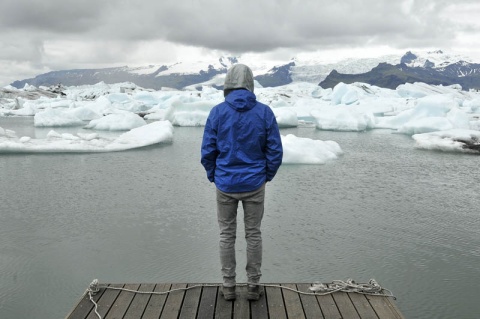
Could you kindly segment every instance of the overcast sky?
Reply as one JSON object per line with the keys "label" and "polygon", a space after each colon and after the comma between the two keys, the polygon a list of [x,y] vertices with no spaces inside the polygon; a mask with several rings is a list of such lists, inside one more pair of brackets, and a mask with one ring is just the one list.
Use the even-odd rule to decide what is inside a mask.
{"label": "overcast sky", "polygon": [[480,3],[476,0],[447,1],[443,0],[301,0],[137,0],[2,0],[0,15],[0,86],[50,71],[77,68],[98,68],[127,65],[132,66],[169,63],[185,60],[198,60],[210,55],[230,54],[235,55],[252,54],[260,59],[286,61],[299,53],[316,52],[326,59],[338,59],[344,57],[371,56],[425,49],[440,49],[469,56],[476,62],[480,62]]}

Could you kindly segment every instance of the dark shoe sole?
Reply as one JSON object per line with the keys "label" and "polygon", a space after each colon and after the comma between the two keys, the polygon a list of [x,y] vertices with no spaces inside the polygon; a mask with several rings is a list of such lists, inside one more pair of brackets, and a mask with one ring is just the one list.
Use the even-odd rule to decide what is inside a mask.
{"label": "dark shoe sole", "polygon": [[251,301],[258,301],[260,298],[260,294],[256,294],[252,293],[247,295],[247,299]]}
{"label": "dark shoe sole", "polygon": [[227,301],[232,301],[236,299],[236,292],[234,291],[229,291],[225,292],[222,287],[220,291],[221,295],[223,295],[224,299]]}
{"label": "dark shoe sole", "polygon": [[263,294],[263,290],[260,286],[258,290],[259,291],[253,292],[248,292],[247,295],[247,300],[254,301],[258,301]]}
{"label": "dark shoe sole", "polygon": [[227,295],[224,294],[223,296],[226,301],[234,301],[236,299],[236,295],[227,294]]}

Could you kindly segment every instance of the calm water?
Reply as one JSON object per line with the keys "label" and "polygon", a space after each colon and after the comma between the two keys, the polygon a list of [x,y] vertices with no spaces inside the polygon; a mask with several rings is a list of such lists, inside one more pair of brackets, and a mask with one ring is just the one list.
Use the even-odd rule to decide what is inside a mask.
{"label": "calm water", "polygon": [[[478,289],[480,282],[479,156],[414,150],[412,138],[378,130],[362,133],[321,132],[311,128],[282,129],[282,133],[338,142],[346,154],[340,159],[326,165],[283,165],[274,181],[267,185],[266,213],[263,224],[264,242],[263,282],[309,282],[353,278],[359,283],[374,278],[397,296],[397,304],[407,318],[479,318],[480,308]],[[104,282],[220,282],[217,248],[217,228],[215,215],[214,188],[207,180],[198,159],[203,128],[175,128],[174,143],[118,153],[0,155],[0,319],[29,318],[48,319],[65,317],[95,277]],[[0,119],[0,126],[34,137],[44,137],[50,129],[34,129],[32,118]],[[239,282],[245,282],[244,265],[245,244],[240,233],[238,246]]]}

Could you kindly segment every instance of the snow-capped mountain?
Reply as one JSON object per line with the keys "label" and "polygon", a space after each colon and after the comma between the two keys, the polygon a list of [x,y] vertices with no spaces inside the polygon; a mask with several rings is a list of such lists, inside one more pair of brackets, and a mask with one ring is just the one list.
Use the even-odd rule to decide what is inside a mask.
{"label": "snow-capped mountain", "polygon": [[446,67],[459,61],[466,61],[470,64],[469,58],[460,55],[447,53],[441,50],[437,50],[433,51],[422,52],[418,53],[409,51],[402,57],[400,62],[405,64],[410,67],[417,67],[434,68],[438,69]]}
{"label": "snow-capped mountain", "polygon": [[314,83],[318,83],[325,79],[332,70],[336,70],[339,72],[349,74],[357,74],[367,72],[376,66],[381,63],[386,63],[395,64],[399,63],[401,57],[397,55],[387,55],[375,58],[347,58],[334,63],[330,62],[324,62],[320,59],[310,58],[311,59],[299,58],[295,58],[291,60],[295,63],[295,66],[291,68],[292,81],[297,81]]}
{"label": "snow-capped mountain", "polygon": [[418,82],[424,82],[429,84],[444,85],[460,84],[464,90],[473,89],[480,89],[480,64],[471,62],[470,59],[458,55],[448,54],[440,50],[421,53],[414,53],[409,51],[401,57],[400,63],[396,64],[392,63],[380,63],[369,71],[362,73],[342,73],[335,69],[322,81],[319,85],[325,88],[333,87],[340,82],[348,83],[359,82],[363,82],[382,87],[395,89],[399,84]]}
{"label": "snow-capped mountain", "polygon": [[417,67],[434,69],[445,74],[445,75],[461,77],[474,75],[479,73],[479,70],[471,60],[467,57],[445,53],[441,50],[437,50],[428,52],[422,55],[418,55],[409,51],[402,57],[401,62],[410,67]]}
{"label": "snow-capped mountain", "polygon": [[[472,88],[480,88],[480,65],[473,63],[467,58],[437,50],[429,52],[408,52],[402,56],[398,55],[391,55],[374,58],[351,58],[332,63],[323,63],[320,57],[307,58],[295,57],[283,63],[253,60],[248,60],[242,57],[220,57],[209,60],[202,60],[194,62],[185,62],[181,61],[172,64],[131,67],[126,66],[122,67],[98,69],[86,69],[55,71],[39,75],[34,78],[13,82],[13,86],[20,88],[27,84],[37,86],[48,86],[60,84],[67,86],[93,84],[103,81],[107,83],[132,82],[142,87],[159,90],[163,87],[169,87],[177,89],[197,89],[204,85],[219,87],[223,86],[224,79],[226,72],[230,66],[236,63],[245,63],[251,67],[257,81],[263,86],[278,86],[294,82],[308,82],[318,84],[325,87],[330,87],[341,81],[349,83],[355,80],[386,87],[413,81],[430,83],[433,81],[438,84],[461,84],[465,89]],[[390,77],[388,81],[382,80],[385,75],[378,73],[380,64],[383,72],[390,68],[395,70],[395,80]]]}

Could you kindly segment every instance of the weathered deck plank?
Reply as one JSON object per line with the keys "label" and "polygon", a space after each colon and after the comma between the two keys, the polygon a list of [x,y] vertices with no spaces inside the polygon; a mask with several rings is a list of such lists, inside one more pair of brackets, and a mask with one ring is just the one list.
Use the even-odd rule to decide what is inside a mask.
{"label": "weathered deck plank", "polygon": [[[134,298],[123,319],[137,319],[142,317],[146,307],[150,299],[151,295],[149,294],[135,294]],[[156,284],[142,284],[139,289],[139,291],[150,292],[154,290]]]}
{"label": "weathered deck plank", "polygon": [[[67,318],[72,319],[84,319],[87,317],[94,307],[90,300],[89,296],[86,292],[82,297],[82,298],[77,305],[71,312],[67,317]],[[100,299],[105,291],[106,290],[102,289],[97,294],[93,296],[93,300],[98,303]]]}
{"label": "weathered deck plank", "polygon": [[[127,291],[121,291],[119,295],[116,299],[114,303],[104,318],[106,319],[119,318],[123,318],[127,311],[130,304],[136,295],[135,293]],[[123,288],[134,290],[138,290],[140,286],[139,284],[126,284]]]}
{"label": "weathered deck plank", "polygon": [[380,319],[390,318],[397,319],[402,319],[403,317],[397,309],[390,300],[390,298],[381,297],[377,296],[366,296],[367,299],[374,309],[376,313]]}
{"label": "weathered deck plank", "polygon": [[[106,289],[101,297],[98,301],[98,304],[97,311],[101,316],[102,318],[105,317],[106,313],[111,309],[116,299],[120,293],[120,290]],[[93,309],[92,310],[88,316],[87,319],[98,319],[98,317]],[[122,284],[115,284],[109,286],[113,287],[118,288],[122,288],[125,286]]]}
{"label": "weathered deck plank", "polygon": [[[293,291],[287,290],[283,290],[283,295],[285,303],[285,306],[288,318],[292,318],[305,319],[305,317],[299,294]],[[294,284],[283,284],[281,285],[289,288],[296,289],[297,289],[296,285]]]}
{"label": "weathered deck plank", "polygon": [[215,308],[217,296],[217,292],[218,288],[216,287],[204,287],[202,293],[199,308],[198,307],[197,319],[206,319],[213,318],[215,313]]}
{"label": "weathered deck plank", "polygon": [[[177,292],[168,294],[167,298],[161,317],[163,319],[177,319],[183,302],[184,294],[185,296],[185,291],[175,291]],[[185,284],[173,284],[171,288],[172,289],[186,288],[188,286]]]}
{"label": "weathered deck plank", "polygon": [[235,302],[234,303],[234,314],[233,319],[249,319],[250,317],[249,303],[245,297],[247,293],[247,288],[244,286],[239,286],[241,287],[237,287],[237,298]]}
{"label": "weathered deck plank", "polygon": [[[190,289],[192,290],[187,290],[185,293],[185,298],[181,310],[179,318],[180,319],[195,318],[200,300],[200,295],[202,291],[199,289]],[[189,287],[195,286],[195,284],[188,284],[188,288]]]}
{"label": "weathered deck plank", "polygon": [[227,301],[221,296],[220,287],[217,291],[217,301],[215,313],[215,319],[218,319],[231,318],[233,313],[233,302]]}
{"label": "weathered deck plank", "polygon": [[[208,285],[182,284],[145,284],[125,284],[105,285],[92,297],[98,305],[98,312],[103,319],[115,318],[120,319],[140,318],[145,319],[166,319],[173,318],[187,319],[191,318],[204,319],[285,319],[289,318],[322,319],[404,319],[391,297],[364,295],[353,293],[336,292],[325,296],[303,294],[298,292],[309,292],[310,284],[274,284],[265,288],[265,294],[257,301],[247,301],[247,288],[244,284],[237,286],[237,299],[233,301],[225,301],[220,292],[220,285]],[[71,319],[99,319],[94,310],[94,306],[86,293],[66,318]],[[108,287],[123,288],[148,292],[154,291],[161,294],[141,294],[127,291],[113,290]],[[192,287],[186,290],[169,291],[179,288]],[[287,287],[298,291],[287,290],[278,286]]]}
{"label": "weathered deck plank", "polygon": [[[261,297],[258,301],[252,302],[250,304],[251,318],[254,319],[268,319],[269,317],[268,312],[268,308],[267,304],[266,299],[265,297]],[[265,291],[262,293],[265,294]]]}
{"label": "weathered deck plank", "polygon": [[[142,318],[147,319],[156,319],[160,318],[167,296],[168,295],[161,295],[155,294],[151,296],[151,297],[147,305],[144,313]],[[160,292],[167,291],[171,289],[171,284],[157,284],[155,287],[154,292]]]}
{"label": "weathered deck plank", "polygon": [[[305,295],[301,294],[300,297],[305,314],[306,319],[324,319],[320,306],[316,298],[316,296],[310,295]],[[297,287],[299,291],[308,292],[309,290],[310,284],[297,284]]]}
{"label": "weathered deck plank", "polygon": [[266,287],[265,292],[267,300],[267,304],[269,312],[271,318],[286,319],[285,305],[284,304],[282,292],[280,289],[271,287]]}
{"label": "weathered deck plank", "polygon": [[356,310],[347,293],[342,293],[340,294],[334,294],[332,295],[343,318],[356,319],[360,319],[360,317]]}
{"label": "weathered deck plank", "polygon": [[378,319],[378,317],[365,295],[363,295],[355,293],[348,293],[348,295],[359,315],[361,319]]}

